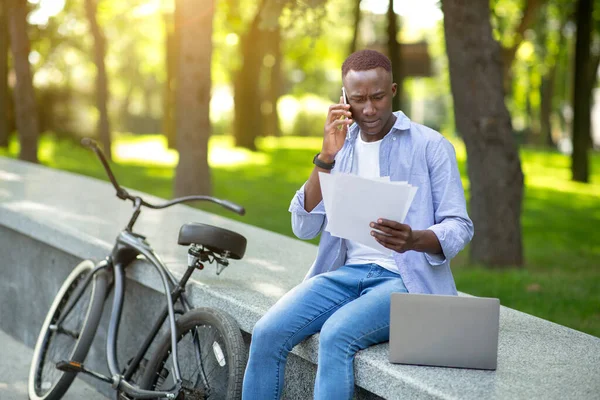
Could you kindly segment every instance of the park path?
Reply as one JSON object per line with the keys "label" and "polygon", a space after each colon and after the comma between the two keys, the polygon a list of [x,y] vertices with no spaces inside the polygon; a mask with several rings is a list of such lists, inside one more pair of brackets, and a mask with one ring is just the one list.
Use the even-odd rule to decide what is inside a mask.
{"label": "park path", "polygon": [[[33,350],[21,342],[4,332],[0,330],[0,399],[5,400],[25,400],[28,398],[27,393],[27,384],[30,364],[33,352]],[[82,399],[91,400],[106,400],[105,396],[98,392],[91,386],[80,379],[76,379],[72,386],[63,398],[65,400],[78,400]]]}

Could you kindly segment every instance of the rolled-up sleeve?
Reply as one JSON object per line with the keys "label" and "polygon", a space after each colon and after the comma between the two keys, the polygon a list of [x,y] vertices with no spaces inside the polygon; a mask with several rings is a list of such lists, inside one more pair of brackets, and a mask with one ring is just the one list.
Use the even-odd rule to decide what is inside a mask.
{"label": "rolled-up sleeve", "polygon": [[435,233],[441,245],[443,254],[425,254],[427,261],[432,265],[440,265],[453,258],[471,241],[474,233],[473,224],[467,213],[463,186],[458,168],[454,147],[447,139],[441,138],[435,145],[434,151],[428,152],[428,161],[434,211],[434,225],[427,228]]}
{"label": "rolled-up sleeve", "polygon": [[291,214],[292,232],[300,239],[311,239],[317,236],[323,229],[326,219],[325,207],[322,200],[314,209],[309,212],[304,209],[304,184],[295,194],[291,202],[289,209]]}

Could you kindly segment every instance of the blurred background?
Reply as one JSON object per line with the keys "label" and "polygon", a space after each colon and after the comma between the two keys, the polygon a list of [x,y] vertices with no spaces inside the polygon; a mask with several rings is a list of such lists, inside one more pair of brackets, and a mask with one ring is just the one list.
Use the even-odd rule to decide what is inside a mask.
{"label": "blurred background", "polygon": [[311,159],[320,148],[327,107],[340,99],[342,61],[355,50],[371,47],[392,58],[394,79],[401,87],[394,106],[415,121],[442,132],[454,145],[477,234],[469,247],[452,262],[458,289],[471,294],[499,298],[503,304],[600,337],[600,91],[597,86],[600,57],[600,5],[591,0],[495,0],[472,3],[467,10],[458,0],[1,0],[0,5],[0,156],[11,157],[103,179],[107,178],[93,154],[78,145],[81,137],[96,137],[111,158],[121,184],[162,197],[209,193],[245,205],[248,215],[238,218],[206,205],[204,209],[292,237],[288,203],[312,170]]}

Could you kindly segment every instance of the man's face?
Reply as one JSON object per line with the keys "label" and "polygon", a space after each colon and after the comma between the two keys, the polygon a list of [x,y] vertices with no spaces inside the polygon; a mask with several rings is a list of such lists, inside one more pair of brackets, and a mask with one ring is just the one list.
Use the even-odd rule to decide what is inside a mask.
{"label": "man's face", "polygon": [[350,70],[343,79],[343,83],[346,91],[353,119],[359,126],[362,133],[373,140],[378,140],[382,138],[386,135],[393,125],[394,120],[392,112],[392,98],[396,93],[397,85],[392,82],[391,74],[382,68],[379,67],[374,69],[363,71]]}

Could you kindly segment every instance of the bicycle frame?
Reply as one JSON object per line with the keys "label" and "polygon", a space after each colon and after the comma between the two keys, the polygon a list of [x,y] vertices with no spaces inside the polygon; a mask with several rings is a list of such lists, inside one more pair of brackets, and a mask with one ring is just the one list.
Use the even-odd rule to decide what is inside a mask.
{"label": "bicycle frame", "polygon": [[[93,278],[94,274],[101,270],[112,270],[113,277],[114,295],[107,335],[106,349],[107,361],[112,380],[113,387],[139,399],[160,397],[175,398],[181,387],[182,380],[177,355],[177,338],[174,303],[181,299],[185,312],[191,308],[184,294],[186,284],[195,269],[196,260],[192,260],[187,270],[179,282],[174,277],[142,235],[131,232],[126,229],[119,234],[110,256],[98,263],[79,290],[71,299],[70,304],[66,306],[64,315],[55,324],[59,325],[72,308]],[[133,262],[140,254],[159,272],[167,302],[149,333],[123,375],[119,367],[117,355],[117,340],[124,298],[125,286],[125,268]],[[136,371],[151,344],[154,340],[164,322],[168,317],[173,359],[173,368],[176,383],[175,387],[168,391],[151,391],[139,389],[133,386],[128,382]]]}

